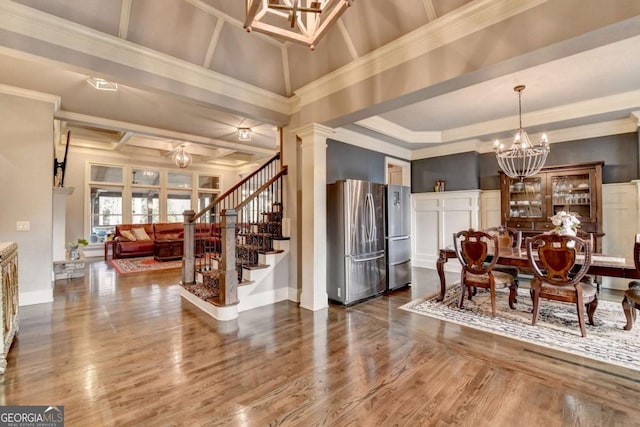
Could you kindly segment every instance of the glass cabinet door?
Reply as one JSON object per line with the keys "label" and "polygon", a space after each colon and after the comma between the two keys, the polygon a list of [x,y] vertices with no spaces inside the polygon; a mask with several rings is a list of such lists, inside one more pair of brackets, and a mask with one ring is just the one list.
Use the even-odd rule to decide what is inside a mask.
{"label": "glass cabinet door", "polygon": [[522,181],[511,178],[509,180],[509,206],[511,218],[543,218],[542,178],[538,176],[526,178]]}
{"label": "glass cabinet door", "polygon": [[552,204],[551,215],[554,215],[560,211],[564,211],[576,213],[582,220],[589,219],[595,216],[592,207],[592,194],[591,175],[588,173],[580,174],[564,174],[553,175],[550,177],[551,183],[552,199]]}

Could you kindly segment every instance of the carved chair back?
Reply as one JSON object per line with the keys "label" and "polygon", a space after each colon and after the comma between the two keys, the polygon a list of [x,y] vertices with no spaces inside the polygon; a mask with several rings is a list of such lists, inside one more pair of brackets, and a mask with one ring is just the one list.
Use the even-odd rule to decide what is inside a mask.
{"label": "carved chair back", "polygon": [[[577,284],[585,275],[591,263],[591,249],[589,243],[577,237],[552,233],[537,235],[526,239],[527,256],[536,278],[550,284],[560,286]],[[577,254],[584,256],[582,264],[578,271],[574,274],[572,270],[578,261]]]}
{"label": "carved chair back", "polygon": [[[476,231],[471,229],[458,232],[453,234],[455,252],[465,271],[474,274],[485,274],[492,270],[497,261],[498,257],[493,255],[497,254],[499,247],[499,242],[497,236],[481,231]],[[487,259],[491,254],[491,260]]]}

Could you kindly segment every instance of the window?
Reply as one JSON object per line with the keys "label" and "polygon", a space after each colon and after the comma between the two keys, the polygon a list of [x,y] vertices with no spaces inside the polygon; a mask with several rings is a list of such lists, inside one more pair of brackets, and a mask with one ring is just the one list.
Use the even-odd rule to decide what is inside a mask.
{"label": "window", "polygon": [[204,175],[175,170],[176,171],[155,167],[108,165],[89,163],[86,174],[87,188],[88,221],[85,225],[90,243],[99,244],[105,241],[108,234],[115,232],[115,224],[141,224],[165,222],[184,222],[184,210],[206,208],[220,192],[220,176]]}
{"label": "window", "polygon": [[160,222],[159,191],[152,189],[132,189],[132,224],[156,223]]}
{"label": "window", "polygon": [[184,211],[191,209],[191,191],[171,190],[167,190],[167,222],[184,222]]}
{"label": "window", "polygon": [[90,242],[95,243],[104,241],[107,235],[115,232],[115,225],[122,223],[122,188],[114,187],[92,185],[90,188]]}

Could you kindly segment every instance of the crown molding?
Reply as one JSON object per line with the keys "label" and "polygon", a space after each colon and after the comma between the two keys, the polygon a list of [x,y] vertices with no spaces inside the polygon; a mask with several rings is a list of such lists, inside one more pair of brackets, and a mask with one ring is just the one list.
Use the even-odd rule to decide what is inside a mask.
{"label": "crown molding", "polygon": [[412,156],[411,150],[405,149],[369,136],[363,135],[353,131],[343,128],[337,128],[331,138],[340,142],[356,146],[374,151],[406,160],[411,160]]}
{"label": "crown molding", "polygon": [[393,138],[400,140],[406,143],[442,143],[442,133],[439,131],[412,131],[395,123],[378,116],[373,116],[369,118],[355,122],[355,124],[368,129]]}
{"label": "crown molding", "polygon": [[118,38],[13,2],[0,1],[0,29],[91,56],[173,80],[224,96],[248,103],[289,116],[294,102],[290,99],[261,88],[248,84],[216,72]]}
{"label": "crown molding", "polygon": [[55,119],[96,126],[106,129],[123,131],[122,130],[130,131],[144,135],[152,135],[157,137],[188,142],[204,145],[210,148],[223,148],[252,153],[272,155],[276,153],[278,149],[271,149],[234,142],[225,141],[213,138],[162,129],[130,123],[76,113],[62,110],[57,112],[54,116]]}
{"label": "crown molding", "polygon": [[[636,132],[637,128],[637,122],[631,115],[627,118],[555,130],[545,132],[551,144],[579,140],[595,138],[605,136]],[[434,147],[429,147],[412,151],[411,159],[413,160],[457,154],[465,152],[474,151],[481,153],[486,153],[493,152],[493,142],[489,140],[472,139],[463,141],[439,145]],[[532,141],[539,140],[543,132],[528,135]]]}
{"label": "crown molding", "polygon": [[549,0],[475,0],[455,11],[438,18],[407,34],[298,89],[294,92],[301,97],[300,106],[305,106],[331,94],[356,84],[364,80],[423,55],[429,52],[533,8]]}
{"label": "crown molding", "polygon": [[0,84],[0,93],[8,95],[16,96],[33,100],[45,102],[53,104],[53,111],[55,114],[59,110],[61,101],[60,97],[55,95],[30,90],[7,85]]}

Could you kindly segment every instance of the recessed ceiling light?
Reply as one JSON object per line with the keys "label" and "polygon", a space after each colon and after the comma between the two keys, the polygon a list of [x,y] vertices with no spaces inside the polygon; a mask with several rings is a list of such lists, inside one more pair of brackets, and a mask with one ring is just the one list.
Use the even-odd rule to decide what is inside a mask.
{"label": "recessed ceiling light", "polygon": [[118,84],[114,82],[111,82],[101,78],[93,77],[88,78],[86,81],[97,90],[110,91],[118,91]]}

